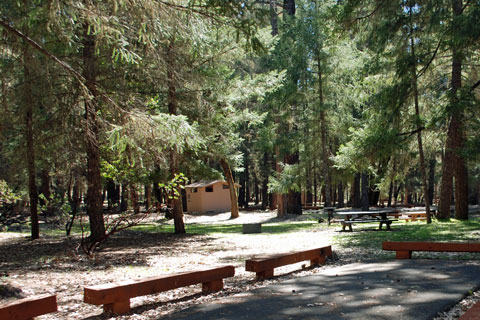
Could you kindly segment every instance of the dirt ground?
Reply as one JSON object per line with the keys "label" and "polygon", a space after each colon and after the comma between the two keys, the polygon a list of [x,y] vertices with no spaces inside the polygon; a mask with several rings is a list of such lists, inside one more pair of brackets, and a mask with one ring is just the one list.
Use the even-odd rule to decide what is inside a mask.
{"label": "dirt ground", "polygon": [[[334,250],[338,259],[327,261],[326,266],[310,269],[305,262],[275,269],[275,274],[280,276],[268,281],[255,282],[253,273],[244,271],[244,261],[252,256],[313,248],[330,244],[338,228],[327,227],[326,223],[320,223],[314,229],[283,234],[248,234],[234,233],[202,235],[178,235],[162,233],[158,234],[128,230],[114,236],[106,243],[92,260],[77,251],[79,238],[52,237],[42,236],[40,240],[30,241],[25,238],[25,234],[15,233],[0,233],[0,283],[4,289],[0,291],[0,303],[21,296],[26,297],[45,293],[56,294],[60,312],[39,317],[39,319],[158,319],[167,314],[198,304],[214,300],[218,297],[231,296],[235,294],[247,294],[251,290],[275,282],[319,272],[333,265],[344,264],[368,258],[368,252],[350,252],[346,250]],[[233,265],[236,269],[235,277],[225,279],[225,290],[209,295],[200,294],[200,285],[177,289],[157,294],[131,299],[132,311],[129,315],[115,317],[103,315],[101,307],[83,303],[83,287],[106,283],[193,270],[222,265]],[[239,219],[229,220],[229,214],[203,215],[185,215],[186,225],[195,223],[207,224],[239,224],[257,222],[278,222],[273,211],[257,211],[255,212],[242,212]],[[300,222],[308,218],[304,216],[290,216],[288,220]]]}

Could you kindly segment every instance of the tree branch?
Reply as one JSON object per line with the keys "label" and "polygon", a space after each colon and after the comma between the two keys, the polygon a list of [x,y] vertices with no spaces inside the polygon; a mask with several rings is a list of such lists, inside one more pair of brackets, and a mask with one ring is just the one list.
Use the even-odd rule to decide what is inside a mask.
{"label": "tree branch", "polygon": [[415,130],[408,132],[400,133],[396,135],[398,136],[406,136],[406,135],[410,136],[415,134],[425,129],[427,129],[423,126]]}
{"label": "tree branch", "polygon": [[417,78],[420,78],[428,69],[431,63],[432,63],[438,52],[440,47],[443,40],[443,35],[442,35],[435,50],[434,51],[432,56],[428,62],[420,71],[417,76]]}
{"label": "tree branch", "polygon": [[475,90],[480,84],[480,80],[478,81],[473,85],[472,84],[471,91],[471,92]]}
{"label": "tree branch", "polygon": [[[73,68],[67,63],[63,61],[40,45],[37,42],[26,35],[19,30],[13,27],[7,22],[3,20],[0,20],[0,26],[3,26],[7,31],[11,33],[15,36],[23,40],[28,44],[44,55],[48,58],[52,60],[59,65],[69,73],[80,82],[82,86],[92,94],[86,85],[86,79],[77,71]],[[122,110],[110,97],[100,92],[100,96],[119,110]],[[95,85],[96,88],[99,88],[98,85]]]}
{"label": "tree branch", "polygon": [[387,0],[382,0],[378,6],[370,13],[364,16],[360,17],[359,17],[355,20],[362,20],[368,18],[372,16],[383,6],[386,1]]}
{"label": "tree branch", "polygon": [[41,53],[54,61],[70,73],[76,78],[83,84],[86,82],[86,79],[78,72],[69,65],[48,51],[35,41],[15,28],[11,26],[6,21],[0,20],[0,26],[3,26],[6,30],[25,41],[31,46]]}

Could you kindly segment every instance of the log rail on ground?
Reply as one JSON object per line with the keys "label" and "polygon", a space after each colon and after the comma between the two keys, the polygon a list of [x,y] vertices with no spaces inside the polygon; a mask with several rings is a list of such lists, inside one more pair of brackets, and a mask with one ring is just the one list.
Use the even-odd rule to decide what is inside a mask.
{"label": "log rail on ground", "polygon": [[461,316],[460,315],[459,320],[480,320],[480,301],[478,302],[477,302]]}
{"label": "log rail on ground", "polygon": [[396,259],[411,259],[413,251],[445,252],[480,252],[480,243],[458,243],[436,242],[421,242],[408,241],[404,242],[383,242],[382,246],[383,250],[396,251]]}
{"label": "log rail on ground", "polygon": [[84,302],[96,305],[103,305],[104,313],[124,314],[130,312],[130,298],[167,291],[173,289],[192,285],[202,283],[202,292],[213,292],[223,289],[223,279],[229,277],[233,277],[236,269],[232,266],[225,266],[208,269],[147,278],[136,280],[131,280],[118,283],[113,283],[94,286],[84,288]]}
{"label": "log rail on ground", "polygon": [[56,295],[44,294],[45,295],[40,295],[17,300],[2,304],[0,304],[0,319],[17,320],[26,320],[33,319],[34,317],[57,311],[57,304]]}
{"label": "log rail on ground", "polygon": [[326,246],[324,247],[302,251],[279,254],[257,257],[247,260],[245,264],[245,271],[256,272],[256,279],[261,280],[271,278],[274,276],[274,268],[291,264],[307,260],[310,260],[311,265],[317,265],[325,263],[326,257],[332,257],[332,251],[331,246]]}

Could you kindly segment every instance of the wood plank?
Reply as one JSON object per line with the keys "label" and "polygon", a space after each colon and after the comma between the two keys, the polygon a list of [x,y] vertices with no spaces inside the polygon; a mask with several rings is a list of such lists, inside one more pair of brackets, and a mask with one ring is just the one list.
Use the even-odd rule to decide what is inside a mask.
{"label": "wood plank", "polygon": [[272,255],[252,258],[253,259],[246,260],[245,270],[253,272],[260,272],[266,270],[272,269],[277,267],[295,263],[307,260],[313,260],[317,259],[322,256],[332,256],[331,246],[327,246],[325,247],[309,250],[290,253]]}
{"label": "wood plank", "polygon": [[[166,291],[177,288],[196,284],[214,282],[220,279],[234,276],[236,269],[232,266],[224,266],[226,267],[213,268],[205,270],[180,273],[172,275],[167,275],[134,280],[125,281],[117,283],[112,283],[88,287],[84,287],[84,302],[97,305],[108,304],[116,302],[124,302],[131,298]],[[218,287],[218,284],[210,287]]]}
{"label": "wood plank", "polygon": [[0,319],[16,320],[20,320],[31,319],[38,316],[57,311],[57,306],[56,295],[44,294],[45,295],[40,295],[13,301],[0,305]]}
{"label": "wood plank", "polygon": [[383,250],[400,251],[424,251],[447,252],[480,252],[480,243],[457,243],[435,242],[424,242],[407,241],[403,242],[383,242],[382,246]]}
{"label": "wood plank", "polygon": [[480,320],[480,302],[477,302],[460,317],[459,320]]}

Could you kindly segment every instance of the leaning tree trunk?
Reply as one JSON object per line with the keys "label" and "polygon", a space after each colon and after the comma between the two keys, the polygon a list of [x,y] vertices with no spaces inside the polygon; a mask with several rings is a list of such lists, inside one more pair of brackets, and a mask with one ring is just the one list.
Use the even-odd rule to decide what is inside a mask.
{"label": "leaning tree trunk", "polygon": [[225,159],[221,159],[220,164],[224,172],[227,182],[229,186],[229,190],[231,206],[231,219],[234,219],[239,217],[238,201],[236,189],[235,184],[233,177],[232,172],[228,163]]}
{"label": "leaning tree trunk", "polygon": [[89,26],[86,22],[83,27],[84,31],[83,66],[83,77],[85,78],[87,87],[91,96],[85,98],[86,138],[87,171],[86,175],[88,187],[86,201],[90,225],[90,240],[93,242],[102,242],[105,238],[105,228],[103,215],[102,188],[100,168],[100,155],[98,131],[98,126],[96,118],[97,112],[98,95],[96,85],[96,61],[95,57],[96,45],[96,36],[89,32]]}
{"label": "leaning tree trunk", "polygon": [[[427,218],[427,223],[429,224],[433,221],[431,220],[430,203],[428,189],[426,169],[422,138],[421,131],[420,114],[419,107],[418,90],[417,73],[417,66],[415,52],[414,36],[411,30],[410,39],[411,50],[412,66],[412,82],[414,98],[415,113],[417,121],[417,141],[419,150],[420,162],[420,167],[422,182],[422,187],[424,195],[424,200]],[[413,22],[411,21],[410,27],[413,31]],[[410,18],[412,14],[413,8],[410,8]]]}
{"label": "leaning tree trunk", "polygon": [[[168,104],[168,110],[170,115],[177,115],[177,94],[176,90],[175,67],[176,69],[174,47],[175,39],[172,38],[166,52],[167,64]],[[181,234],[186,233],[183,217],[183,209],[181,197],[175,197],[171,202],[173,207],[172,213],[174,221],[175,231],[176,234]],[[170,169],[170,174],[172,179],[179,173],[178,154],[176,147],[172,147],[170,151],[170,157],[169,161]],[[181,194],[180,186],[177,187],[178,194]]]}
{"label": "leaning tree trunk", "polygon": [[33,57],[28,45],[25,43],[23,54],[24,80],[23,93],[25,101],[25,105],[26,109],[25,113],[26,137],[26,152],[28,176],[28,185],[30,204],[31,239],[34,240],[39,238],[39,230],[38,211],[37,207],[38,201],[38,195],[36,183],[35,154],[34,145],[33,122],[33,109],[34,101],[32,89],[32,69],[31,71]]}

